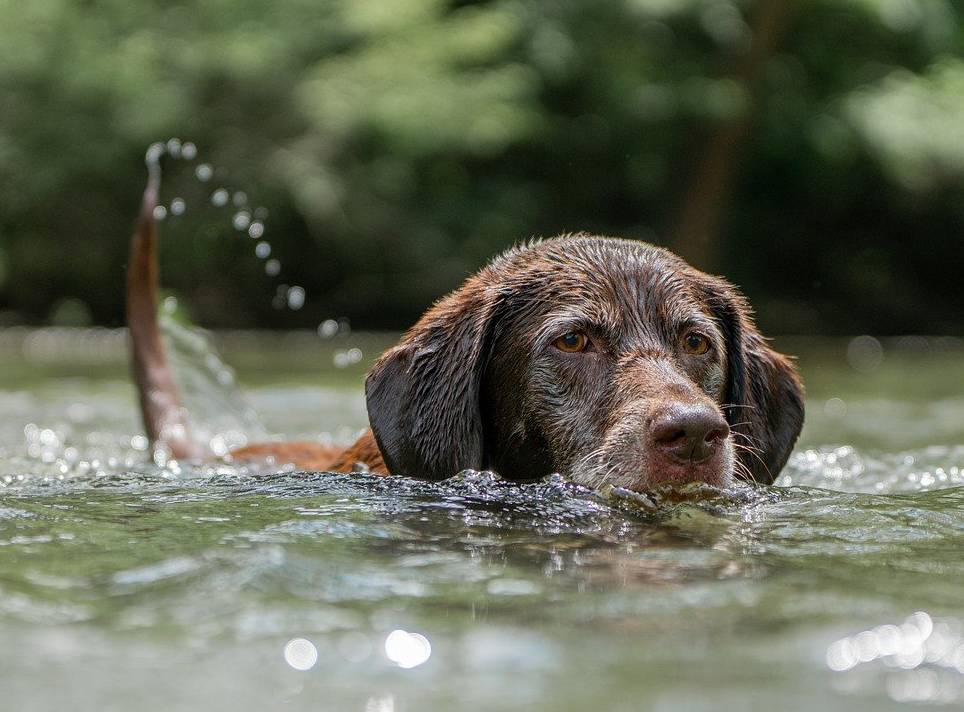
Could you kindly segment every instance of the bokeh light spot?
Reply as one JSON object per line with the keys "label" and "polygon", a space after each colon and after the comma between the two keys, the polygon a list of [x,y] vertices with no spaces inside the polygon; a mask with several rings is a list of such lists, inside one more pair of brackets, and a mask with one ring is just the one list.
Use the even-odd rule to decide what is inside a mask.
{"label": "bokeh light spot", "polygon": [[317,663],[318,657],[318,651],[314,644],[309,640],[302,638],[296,638],[289,641],[284,648],[284,658],[288,665],[297,670],[302,671],[310,670]]}

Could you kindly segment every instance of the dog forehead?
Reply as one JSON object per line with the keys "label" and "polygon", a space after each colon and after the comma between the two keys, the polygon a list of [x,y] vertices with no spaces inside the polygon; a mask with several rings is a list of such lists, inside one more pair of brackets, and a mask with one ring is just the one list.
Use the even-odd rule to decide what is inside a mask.
{"label": "dog forehead", "polygon": [[545,266],[567,264],[588,267],[595,267],[615,261],[645,265],[661,260],[679,260],[673,254],[663,249],[641,241],[617,238],[597,236],[580,233],[562,235],[546,239],[540,238],[519,244],[507,250],[492,260],[492,265],[531,265],[536,261],[542,262]]}
{"label": "dog forehead", "polygon": [[568,306],[585,314],[586,318],[620,322],[619,326],[652,326],[653,321],[677,321],[700,307],[687,279],[685,262],[666,250],[639,241],[579,235],[555,238],[515,248],[502,256],[491,265],[502,278],[502,285],[511,295],[530,303],[540,303],[556,310]]}

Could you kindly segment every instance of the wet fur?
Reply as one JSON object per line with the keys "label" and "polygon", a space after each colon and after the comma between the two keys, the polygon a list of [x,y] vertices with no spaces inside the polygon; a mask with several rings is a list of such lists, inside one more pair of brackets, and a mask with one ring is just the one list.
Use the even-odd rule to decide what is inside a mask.
{"label": "wet fur", "polygon": [[[638,489],[649,486],[655,465],[642,432],[667,403],[710,403],[724,415],[730,427],[717,473],[723,481],[733,475],[769,484],[786,462],[803,422],[802,387],[792,363],[768,346],[753,324],[746,301],[725,281],[699,272],[668,251],[640,242],[580,234],[524,244],[505,252],[432,307],[370,370],[365,389],[371,429],[346,449],[305,442],[256,444],[231,453],[235,460],[258,460],[315,470],[350,471],[359,469],[439,480],[466,469],[492,469],[507,479],[530,480],[558,471],[591,487],[608,483]],[[128,300],[133,362],[147,432],[154,446],[166,448],[178,457],[198,457],[203,450],[189,438],[156,325],[156,237],[152,218],[153,196],[149,189],[131,248]],[[694,325],[712,339],[714,358],[695,360],[678,350],[680,330]],[[601,348],[593,354],[563,355],[550,346],[566,330],[585,330]]]}
{"label": "wet fur", "polygon": [[[507,251],[434,306],[371,370],[366,386],[370,424],[389,471],[438,480],[463,469],[492,469],[509,479],[532,479],[557,471],[593,487],[607,482],[637,488],[647,485],[647,453],[639,434],[665,401],[688,402],[711,400],[730,424],[724,468],[740,477],[771,483],[787,460],[803,422],[802,386],[792,363],[769,347],[754,326],[745,300],[727,282],[697,271],[666,250],[635,241],[575,235],[527,244]],[[561,362],[549,344],[568,329],[582,329],[606,345],[593,364]],[[687,363],[675,347],[685,325],[697,325],[711,337],[720,358],[707,363]]]}

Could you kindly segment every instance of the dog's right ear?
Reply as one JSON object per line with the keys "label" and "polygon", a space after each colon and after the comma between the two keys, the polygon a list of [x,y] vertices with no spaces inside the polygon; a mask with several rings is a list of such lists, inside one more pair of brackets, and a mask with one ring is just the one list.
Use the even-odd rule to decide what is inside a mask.
{"label": "dog's right ear", "polygon": [[487,359],[499,296],[498,289],[478,274],[456,291],[436,303],[403,338],[401,342],[380,357],[366,378],[366,399],[371,429],[390,473],[434,480],[444,479],[466,469],[482,469],[484,460],[483,429],[480,402],[480,386]]}
{"label": "dog's right ear", "polygon": [[802,429],[804,417],[803,389],[799,375],[791,361],[771,348],[755,326],[746,300],[725,280],[701,274],[697,286],[714,313],[726,341],[727,387],[723,408],[739,449],[739,457],[747,474],[759,483],[771,484],[785,464]]}

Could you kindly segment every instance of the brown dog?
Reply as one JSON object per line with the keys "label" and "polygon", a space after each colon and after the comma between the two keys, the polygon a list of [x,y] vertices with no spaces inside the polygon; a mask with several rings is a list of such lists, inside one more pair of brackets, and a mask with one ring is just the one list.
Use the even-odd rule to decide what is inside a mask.
{"label": "brown dog", "polygon": [[[733,477],[771,483],[787,460],[803,422],[802,387],[796,371],[786,358],[770,349],[754,326],[745,300],[726,282],[693,269],[671,252],[641,242],[572,234],[510,249],[469,279],[461,287],[435,304],[399,342],[376,362],[365,383],[371,429],[346,450],[304,442],[249,446],[231,453],[236,460],[267,459],[309,470],[348,471],[359,469],[437,480],[467,469],[490,469],[512,480],[533,480],[556,471],[592,488],[608,483],[637,490],[698,480],[722,486]],[[157,184],[151,179],[132,244],[128,278],[128,313],[134,368],[146,428],[152,443],[166,447],[175,457],[204,457],[203,449],[190,439],[159,337],[156,316],[156,230],[153,218]]]}

